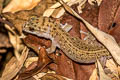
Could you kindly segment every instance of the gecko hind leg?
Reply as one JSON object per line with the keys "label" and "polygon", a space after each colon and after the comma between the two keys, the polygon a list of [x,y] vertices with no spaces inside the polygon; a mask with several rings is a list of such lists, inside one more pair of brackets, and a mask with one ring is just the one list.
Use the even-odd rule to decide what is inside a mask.
{"label": "gecko hind leg", "polygon": [[93,41],[97,39],[89,32],[85,32],[81,30],[80,31],[81,34],[85,34],[87,36],[82,40],[88,40],[89,39]]}
{"label": "gecko hind leg", "polygon": [[87,35],[83,40],[88,44],[90,44],[94,46],[104,47],[101,45],[102,44],[98,42],[96,38],[92,35],[93,34],[89,32],[85,32],[81,30],[80,29],[80,33]]}
{"label": "gecko hind leg", "polygon": [[87,35],[83,40],[88,44],[90,44],[94,46],[96,46],[103,47],[101,45],[93,35],[89,32],[85,32],[81,30],[80,29],[80,33]]}

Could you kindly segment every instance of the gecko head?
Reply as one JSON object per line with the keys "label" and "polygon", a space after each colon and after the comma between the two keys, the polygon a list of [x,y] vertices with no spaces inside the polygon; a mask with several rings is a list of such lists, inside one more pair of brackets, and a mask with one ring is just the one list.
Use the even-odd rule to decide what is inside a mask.
{"label": "gecko head", "polygon": [[31,32],[38,30],[36,26],[37,26],[37,17],[35,16],[31,16],[33,17],[29,17],[31,18],[24,24],[23,29],[25,31],[33,31]]}
{"label": "gecko head", "polygon": [[40,16],[41,17],[33,16],[31,17],[30,18],[30,19],[25,23],[23,27],[23,31],[31,34],[38,35],[36,36],[42,37],[51,38],[50,33],[50,29],[49,25],[46,24],[50,23],[47,21],[50,19]]}
{"label": "gecko head", "polygon": [[39,17],[39,19],[37,16],[34,16],[30,17],[30,18],[23,26],[23,31],[29,32],[33,32],[40,31],[40,28],[42,25],[43,20],[41,18],[43,17]]}

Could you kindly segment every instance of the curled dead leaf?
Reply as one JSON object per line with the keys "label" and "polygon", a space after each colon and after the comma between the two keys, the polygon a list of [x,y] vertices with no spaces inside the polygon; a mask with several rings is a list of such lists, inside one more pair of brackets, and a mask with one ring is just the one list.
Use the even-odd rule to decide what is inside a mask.
{"label": "curled dead leaf", "polygon": [[[42,71],[48,64],[52,62],[50,58],[48,57],[45,49],[41,47],[40,50],[39,55],[38,53],[39,58],[37,62],[37,66],[33,69],[32,70],[28,69],[28,70],[20,74],[18,79],[27,79],[36,74]],[[28,68],[29,68],[29,67],[28,66]]]}
{"label": "curled dead leaf", "polygon": [[0,80],[10,80],[14,77],[16,76],[16,75],[22,67],[24,63],[25,59],[26,60],[28,53],[28,48],[27,50],[26,46],[22,52],[22,55],[21,55],[19,60],[16,59],[18,58],[12,57],[11,59],[6,65],[6,66],[3,72],[1,78],[0,76]]}
{"label": "curled dead leaf", "polygon": [[27,37],[23,39],[24,43],[29,47],[31,48],[38,53],[39,53],[39,49],[38,48],[42,46],[45,46],[47,48],[51,46],[51,42],[52,41],[41,38],[39,38],[35,36],[31,35],[28,35]]}

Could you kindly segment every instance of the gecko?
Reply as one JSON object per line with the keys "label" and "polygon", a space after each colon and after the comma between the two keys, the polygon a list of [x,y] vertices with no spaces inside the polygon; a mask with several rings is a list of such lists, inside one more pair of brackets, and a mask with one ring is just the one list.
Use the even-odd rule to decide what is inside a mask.
{"label": "gecko", "polygon": [[87,43],[83,40],[79,39],[81,38],[76,37],[72,37],[67,31],[62,28],[61,29],[61,25],[51,18],[41,16],[37,17],[39,16],[32,16],[28,21],[27,20],[23,26],[23,31],[27,32],[28,33],[33,34],[39,37],[44,37],[42,38],[50,39],[52,42],[51,48],[46,51],[51,52],[55,51],[56,47],[60,48],[69,58],[76,62],[81,63],[93,63],[95,62],[97,58],[106,57],[110,57],[110,54],[108,50],[103,46],[92,45],[88,43]]}

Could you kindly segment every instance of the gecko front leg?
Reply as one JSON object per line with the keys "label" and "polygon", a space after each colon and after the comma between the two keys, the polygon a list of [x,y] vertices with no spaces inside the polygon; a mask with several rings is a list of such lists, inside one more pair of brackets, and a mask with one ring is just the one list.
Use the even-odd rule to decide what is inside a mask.
{"label": "gecko front leg", "polygon": [[52,44],[50,48],[46,49],[46,50],[49,54],[55,52],[55,50],[58,45],[56,42],[57,41],[52,40]]}
{"label": "gecko front leg", "polygon": [[[55,51],[56,47],[59,47],[58,43],[56,42],[57,41],[52,38],[52,44],[50,48],[46,49],[48,53],[53,53]],[[64,24],[66,25],[60,24],[62,29],[66,31],[67,32],[69,32],[72,28],[72,26],[67,24],[68,23]]]}

